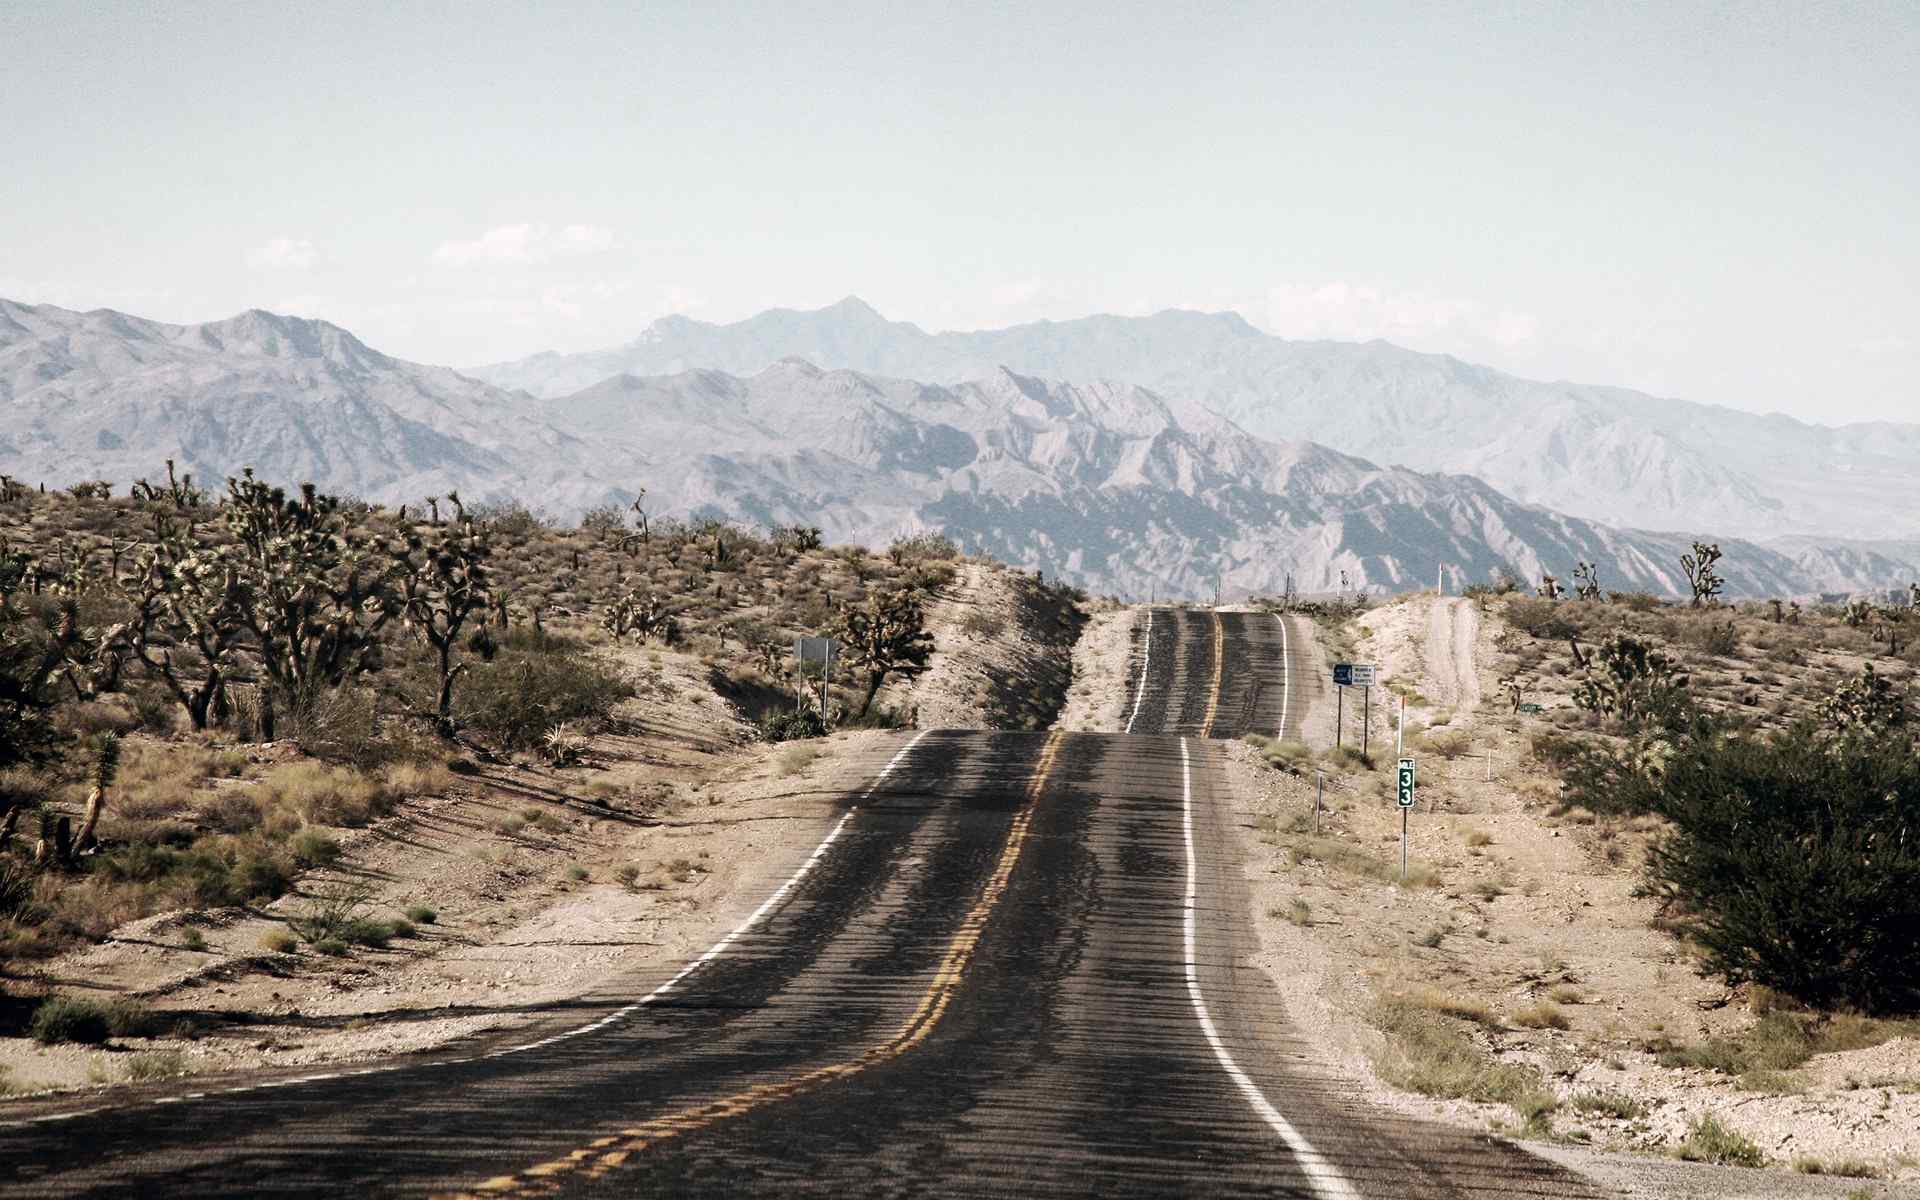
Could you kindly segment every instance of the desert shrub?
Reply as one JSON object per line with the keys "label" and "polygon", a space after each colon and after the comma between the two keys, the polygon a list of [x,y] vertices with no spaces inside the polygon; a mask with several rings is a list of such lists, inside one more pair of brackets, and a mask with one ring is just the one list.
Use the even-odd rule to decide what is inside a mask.
{"label": "desert shrub", "polygon": [[1371,1015],[1372,1022],[1387,1035],[1387,1045],[1375,1061],[1382,1078],[1394,1086],[1433,1097],[1508,1104],[1526,1116],[1550,1111],[1556,1105],[1540,1073],[1532,1067],[1496,1062],[1477,1046],[1457,1020],[1401,997],[1378,1002]]}
{"label": "desert shrub", "polygon": [[1578,630],[1562,613],[1559,605],[1549,600],[1522,596],[1513,596],[1506,601],[1505,614],[1508,624],[1532,637],[1558,641],[1574,635]]}
{"label": "desert shrub", "polygon": [[263,807],[277,807],[298,815],[306,824],[357,827],[390,813],[395,797],[383,781],[354,768],[309,761],[286,764],[270,772],[258,783],[256,794]]}
{"label": "desert shrub", "polygon": [[119,999],[104,1002],[83,997],[52,997],[41,1003],[30,1020],[29,1035],[42,1044],[72,1043],[98,1045],[114,1037],[150,1036],[159,1032],[161,1021],[144,1008],[129,1000]]}
{"label": "desert shrub", "polygon": [[438,914],[436,910],[429,906],[423,905],[412,905],[404,909],[404,914],[408,920],[416,924],[433,924],[437,922]]}
{"label": "desert shrub", "polygon": [[505,500],[473,506],[468,510],[476,525],[485,527],[488,531],[505,535],[526,537],[547,529],[550,523],[543,513],[536,512],[518,500]]}
{"label": "desert shrub", "polygon": [[954,542],[943,534],[930,532],[897,539],[889,546],[888,555],[897,564],[933,560],[945,561],[958,558],[961,552]]}
{"label": "desert shrub", "polygon": [[1853,1005],[1869,1009],[1908,1008],[1920,1002],[1920,916],[1920,761],[1904,738],[1830,736],[1805,722],[1766,737],[1728,733],[1701,722],[1686,736],[1648,748],[1591,752],[1568,777],[1568,800],[1598,811],[1653,812],[1669,820],[1672,832],[1651,847],[1648,870],[1679,913],[1680,926],[1704,948],[1709,968],[1733,981],[1753,981],[1810,1003]]}
{"label": "desert shrub", "polygon": [[129,1080],[139,1082],[177,1078],[189,1074],[189,1066],[185,1055],[180,1050],[163,1050],[133,1055],[127,1062],[127,1076]]}
{"label": "desert shrub", "polygon": [[456,704],[457,722],[507,749],[524,750],[540,746],[550,731],[568,722],[592,729],[605,721],[619,701],[633,694],[631,685],[610,666],[556,638],[541,649],[531,649],[508,643],[492,662],[479,663],[467,674]]}
{"label": "desert shrub", "polygon": [[307,695],[281,702],[284,712],[279,723],[279,735],[290,738],[309,754],[332,761],[370,768],[386,760],[390,751],[380,738],[380,727],[373,696],[365,690],[352,687],[319,689]]}
{"label": "desert shrub", "polygon": [[1727,657],[1739,652],[1741,642],[1737,623],[1731,618],[1724,620],[1713,620],[1693,623],[1686,628],[1683,638],[1688,644],[1707,654],[1719,657]]}
{"label": "desert shrub", "polygon": [[29,1034],[36,1041],[44,1045],[67,1043],[90,1045],[104,1044],[112,1036],[105,1006],[95,1001],[79,998],[55,997],[45,1001],[35,1010],[29,1025]]}
{"label": "desert shrub", "polygon": [[772,743],[820,737],[826,734],[826,728],[817,711],[811,708],[782,711],[767,715],[759,722],[758,731],[762,740]]}
{"label": "desert shrub", "polygon": [[1721,1124],[1714,1115],[1708,1114],[1697,1119],[1689,1126],[1686,1139],[1678,1149],[1678,1155],[1685,1160],[1732,1166],[1759,1167],[1766,1163],[1765,1155],[1753,1141]]}
{"label": "desert shrub", "polygon": [[564,723],[548,730],[541,744],[541,754],[548,764],[556,768],[566,768],[578,766],[585,760],[590,744],[590,740],[568,724]]}
{"label": "desert shrub", "polygon": [[327,865],[338,859],[341,853],[341,846],[337,840],[322,830],[304,827],[289,838],[287,847],[295,862],[304,867],[314,867]]}
{"label": "desert shrub", "polygon": [[1612,602],[1636,613],[1650,613],[1662,607],[1663,602],[1661,598],[1646,592],[1637,591],[1633,592],[1614,592],[1609,596]]}

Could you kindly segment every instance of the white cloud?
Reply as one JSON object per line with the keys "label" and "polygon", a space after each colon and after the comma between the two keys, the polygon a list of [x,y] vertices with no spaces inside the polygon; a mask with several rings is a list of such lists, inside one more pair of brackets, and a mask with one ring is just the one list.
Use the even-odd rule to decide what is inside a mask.
{"label": "white cloud", "polygon": [[536,264],[559,258],[601,253],[613,248],[617,242],[614,233],[606,228],[582,224],[572,224],[557,228],[535,222],[494,227],[473,240],[444,242],[435,250],[432,257],[435,261],[453,265],[468,265],[481,263]]}
{"label": "white cloud", "polygon": [[1048,281],[1036,277],[1004,283],[993,288],[990,294],[991,302],[998,307],[1015,307],[1027,304],[1051,289]]}
{"label": "white cloud", "polygon": [[1366,340],[1377,338],[1417,345],[1437,343],[1492,344],[1508,348],[1526,345],[1537,337],[1540,325],[1534,316],[1475,301],[1338,281],[1315,286],[1285,285],[1271,289],[1267,298],[1266,316],[1269,329],[1285,338],[1308,339]]}
{"label": "white cloud", "polygon": [[276,237],[262,246],[250,250],[245,257],[248,265],[256,268],[305,269],[314,265],[318,256],[314,245],[310,240],[285,237]]}

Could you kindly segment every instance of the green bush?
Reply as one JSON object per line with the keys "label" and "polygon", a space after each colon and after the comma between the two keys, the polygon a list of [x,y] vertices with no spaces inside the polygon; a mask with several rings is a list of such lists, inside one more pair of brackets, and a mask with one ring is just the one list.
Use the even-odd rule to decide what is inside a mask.
{"label": "green bush", "polygon": [[821,737],[825,735],[826,729],[818,713],[811,708],[794,711],[790,710],[778,712],[763,717],[758,726],[761,739],[770,743]]}
{"label": "green bush", "polygon": [[633,694],[631,685],[609,666],[557,638],[543,648],[523,648],[511,641],[492,662],[476,663],[456,693],[456,722],[511,750],[528,750],[542,745],[549,732],[568,722],[590,729],[605,721],[616,704]]}
{"label": "green bush", "polygon": [[123,999],[106,1002],[77,997],[52,997],[43,1002],[35,1011],[29,1025],[29,1036],[42,1044],[73,1043],[91,1045],[103,1044],[111,1037],[150,1036],[158,1032],[159,1022],[154,1016],[136,1004]]}
{"label": "green bush", "polygon": [[1920,763],[1909,740],[1886,737],[1834,737],[1805,722],[1764,738],[1727,732],[1700,720],[1677,741],[1616,752],[1591,751],[1568,777],[1568,800],[1597,811],[1655,812],[1669,821],[1672,833],[1652,846],[1648,869],[1679,910],[1682,927],[1705,949],[1709,968],[1734,982],[1752,981],[1812,1004],[1904,1011],[1920,1004],[1920,919]]}
{"label": "green bush", "polygon": [[86,999],[57,997],[44,1002],[34,1011],[29,1028],[30,1037],[44,1045],[71,1043],[87,1045],[102,1045],[112,1036],[106,1008],[98,1002]]}

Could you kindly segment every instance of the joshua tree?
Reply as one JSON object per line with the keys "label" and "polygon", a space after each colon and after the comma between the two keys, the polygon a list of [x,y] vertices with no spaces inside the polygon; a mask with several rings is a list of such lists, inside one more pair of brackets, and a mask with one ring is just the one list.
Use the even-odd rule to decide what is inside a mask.
{"label": "joshua tree", "polygon": [[1874,616],[1874,606],[1865,599],[1856,598],[1849,601],[1843,611],[1843,618],[1848,627],[1859,628],[1866,625]]}
{"label": "joshua tree", "polygon": [[869,596],[864,605],[843,607],[836,632],[845,647],[849,662],[867,671],[867,687],[859,715],[865,717],[880,687],[890,675],[914,676],[925,670],[933,648],[933,637],[925,628],[924,612],[917,596],[909,589],[901,589]]}
{"label": "joshua tree", "polygon": [[443,737],[453,735],[452,706],[454,682],[468,664],[454,662],[454,650],[469,619],[476,624],[467,648],[489,659],[496,646],[485,627],[485,616],[493,601],[489,567],[491,548],[486,535],[460,505],[456,497],[449,495],[457,513],[453,524],[435,525],[429,538],[409,528],[386,550],[395,572],[401,618],[437,656],[439,684],[435,712],[437,729]]}
{"label": "joshua tree", "polygon": [[240,619],[252,635],[265,672],[282,695],[295,702],[341,684],[349,675],[378,667],[381,630],[398,609],[389,581],[390,562],[373,557],[347,530],[337,497],[318,493],[312,483],[303,484],[298,500],[255,479],[250,470],[229,481],[225,520],[236,541],[241,584]]}
{"label": "joshua tree", "polygon": [[1664,721],[1676,715],[1688,696],[1689,678],[1676,662],[1637,639],[1625,634],[1615,634],[1597,647],[1594,662],[1572,696],[1577,706],[1615,717],[1632,727],[1649,720]]}
{"label": "joshua tree", "polygon": [[1694,541],[1691,553],[1682,556],[1681,563],[1692,592],[1691,606],[1700,607],[1715,604],[1724,586],[1724,580],[1715,570],[1715,565],[1723,555],[1718,545]]}
{"label": "joshua tree", "polygon": [[206,492],[194,484],[192,474],[177,475],[174,459],[167,459],[165,463],[167,470],[167,481],[164,487],[153,485],[143,478],[136,481],[131,490],[133,498],[144,501],[164,501],[172,503],[175,508],[183,511],[200,507],[206,500]]}
{"label": "joshua tree", "polygon": [[116,778],[120,757],[120,742],[117,735],[109,733],[102,736],[98,745],[90,789],[81,825],[74,842],[75,850],[83,852],[94,846],[96,828],[107,801],[107,796]]}
{"label": "joshua tree", "polygon": [[649,641],[657,633],[664,633],[670,619],[658,597],[643,589],[633,589],[604,607],[602,615],[602,626],[617,641],[621,641],[629,633],[637,633],[642,642]]}
{"label": "joshua tree", "polygon": [[1604,597],[1598,581],[1596,564],[1580,561],[1573,572],[1576,583],[1576,595],[1579,599],[1597,601]]}
{"label": "joshua tree", "polygon": [[1537,589],[1537,593],[1540,597],[1551,601],[1561,598],[1562,590],[1557,578],[1551,574],[1547,574],[1542,577],[1541,582]]}
{"label": "joshua tree", "polygon": [[1880,733],[1891,727],[1905,725],[1908,715],[1905,697],[1894,690],[1891,682],[1875,673],[1872,663],[1864,664],[1859,676],[1842,685],[1821,704],[1821,722],[1836,735],[1855,732]]}
{"label": "joshua tree", "polygon": [[243,614],[246,598],[239,565],[227,548],[202,549],[177,536],[148,547],[141,556],[129,586],[134,618],[115,632],[125,637],[133,654],[152,677],[159,679],[187,712],[194,729],[206,729],[211,708],[221,696],[247,632]]}
{"label": "joshua tree", "polygon": [[1511,706],[1512,713],[1517,714],[1525,701],[1526,689],[1526,681],[1517,675],[1507,677],[1501,681],[1502,687],[1507,691]]}

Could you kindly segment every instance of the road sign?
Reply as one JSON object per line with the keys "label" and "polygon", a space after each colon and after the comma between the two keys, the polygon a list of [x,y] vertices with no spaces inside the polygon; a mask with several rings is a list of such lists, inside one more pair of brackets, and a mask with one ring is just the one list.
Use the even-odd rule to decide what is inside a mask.
{"label": "road sign", "polygon": [[794,656],[804,661],[809,659],[825,661],[832,657],[835,646],[834,639],[823,637],[799,637],[794,642]]}
{"label": "road sign", "polygon": [[1367,687],[1374,686],[1376,682],[1377,668],[1375,664],[1350,664],[1351,677],[1349,683],[1354,686]]}
{"label": "road sign", "polygon": [[1333,668],[1333,681],[1336,686],[1344,687],[1353,685],[1353,664],[1347,663],[1336,663]]}
{"label": "road sign", "polygon": [[1397,801],[1400,808],[1409,809],[1415,805],[1416,767],[1414,758],[1403,758],[1398,761],[1398,780]]}

